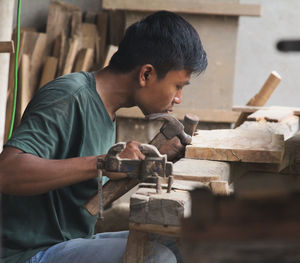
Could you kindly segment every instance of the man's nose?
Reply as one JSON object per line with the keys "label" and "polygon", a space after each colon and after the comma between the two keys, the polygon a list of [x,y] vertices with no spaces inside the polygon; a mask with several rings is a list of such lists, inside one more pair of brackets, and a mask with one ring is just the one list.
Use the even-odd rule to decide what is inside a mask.
{"label": "man's nose", "polygon": [[179,90],[175,95],[174,100],[173,98],[173,103],[180,104],[182,101],[182,90]]}

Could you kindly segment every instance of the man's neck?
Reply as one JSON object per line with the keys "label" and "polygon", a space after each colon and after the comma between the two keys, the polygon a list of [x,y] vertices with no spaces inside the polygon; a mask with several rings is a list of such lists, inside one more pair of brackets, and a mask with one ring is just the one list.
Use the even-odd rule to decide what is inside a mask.
{"label": "man's neck", "polygon": [[107,111],[111,119],[114,120],[115,116],[115,112],[119,109],[123,107],[130,107],[134,106],[134,91],[137,85],[135,82],[135,72],[125,73],[127,74],[121,74],[115,73],[108,69],[109,68],[105,68],[96,72],[95,71],[96,87],[97,91],[102,100]]}

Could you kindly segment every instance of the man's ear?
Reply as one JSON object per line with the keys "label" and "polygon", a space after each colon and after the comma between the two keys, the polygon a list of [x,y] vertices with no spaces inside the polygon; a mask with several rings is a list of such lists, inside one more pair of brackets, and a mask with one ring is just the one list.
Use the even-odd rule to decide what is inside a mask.
{"label": "man's ear", "polygon": [[146,87],[150,80],[151,81],[156,75],[156,73],[154,67],[150,64],[146,64],[142,66],[141,67],[139,73],[139,81],[140,87]]}

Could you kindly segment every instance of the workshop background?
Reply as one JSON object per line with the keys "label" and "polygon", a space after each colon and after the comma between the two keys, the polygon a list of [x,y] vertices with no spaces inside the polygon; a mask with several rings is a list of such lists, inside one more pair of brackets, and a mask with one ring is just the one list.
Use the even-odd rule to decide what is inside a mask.
{"label": "workshop background", "polygon": [[[191,131],[191,143],[186,145],[184,157],[174,161],[172,174],[163,183],[156,177],[156,183],[142,182],[123,197],[112,204],[110,208],[105,210],[104,221],[98,220],[95,232],[130,229],[130,233],[125,254],[125,263],[141,262],[148,233],[158,233],[177,237],[181,241],[186,262],[229,262],[279,262],[283,263],[300,262],[300,215],[299,211],[300,191],[300,143],[299,120],[300,113],[299,100],[299,72],[300,52],[279,52],[276,46],[279,40],[300,39],[300,2],[296,0],[155,0],[97,0],[89,1],[79,0],[49,1],[23,0],[21,18],[23,45],[22,56],[19,60],[19,92],[17,114],[17,124],[30,94],[22,91],[27,90],[33,93],[54,77],[87,68],[94,70],[96,66],[105,66],[122,36],[124,28],[155,10],[166,9],[182,14],[198,31],[208,55],[208,69],[197,78],[193,77],[189,86],[184,89],[183,102],[175,107],[173,115],[188,126],[184,120],[185,114],[199,121],[196,132]],[[122,109],[117,112],[117,141],[135,140],[150,144],[155,135],[163,136],[162,121],[148,121],[135,106],[129,109]],[[14,56],[10,54],[0,53],[0,150],[6,138],[10,115],[4,112],[11,109],[12,99],[13,66],[9,59]],[[16,1],[0,0],[0,41],[10,41],[16,22]],[[174,126],[170,125],[166,129],[174,131]],[[176,120],[176,128],[183,126]],[[169,175],[170,169],[163,169]],[[181,129],[177,136],[183,135]],[[140,168],[136,173],[143,173]]]}

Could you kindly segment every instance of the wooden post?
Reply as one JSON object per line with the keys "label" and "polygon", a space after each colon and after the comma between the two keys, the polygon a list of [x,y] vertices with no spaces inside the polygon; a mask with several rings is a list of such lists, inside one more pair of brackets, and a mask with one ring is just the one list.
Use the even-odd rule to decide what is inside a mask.
{"label": "wooden post", "polygon": [[[281,76],[276,72],[272,71],[270,75],[260,90],[255,96],[251,98],[247,104],[247,106],[263,106],[268,100],[277,86],[281,80]],[[242,124],[247,118],[249,114],[242,112],[244,113],[241,113],[238,119],[235,124],[234,128],[236,128]]]}

